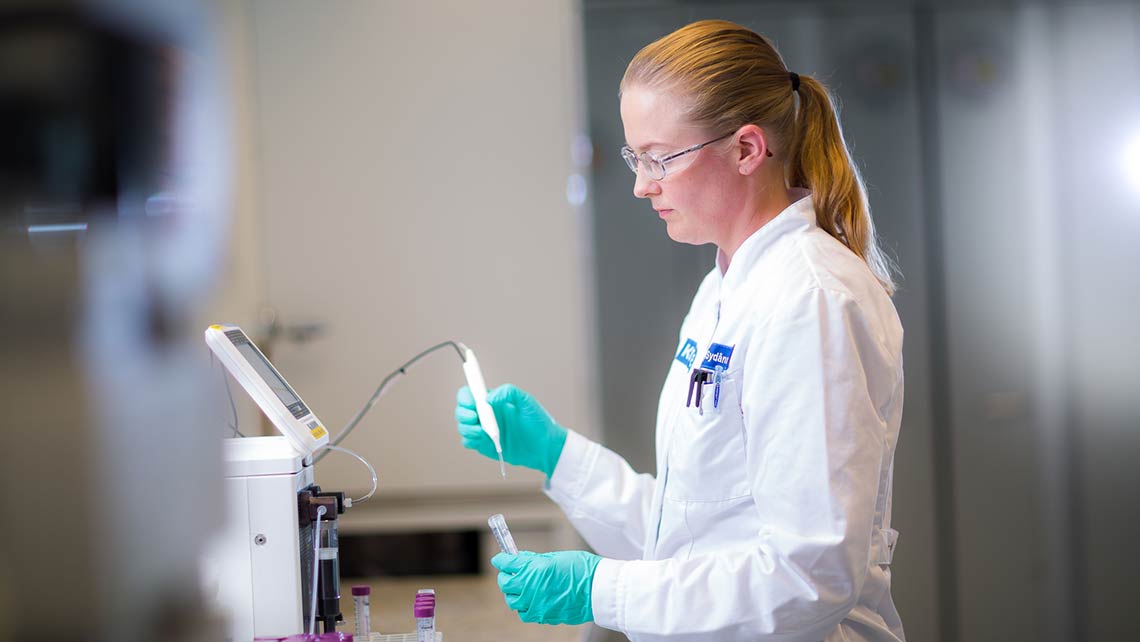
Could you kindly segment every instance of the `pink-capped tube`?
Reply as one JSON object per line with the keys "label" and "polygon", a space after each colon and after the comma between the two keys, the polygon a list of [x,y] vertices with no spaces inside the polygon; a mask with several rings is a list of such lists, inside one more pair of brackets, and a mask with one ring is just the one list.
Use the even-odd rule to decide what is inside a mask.
{"label": "pink-capped tube", "polygon": [[354,633],[356,638],[362,640],[367,640],[370,636],[372,630],[370,612],[370,586],[366,585],[356,585],[351,588],[354,603],[355,623],[355,629]]}
{"label": "pink-capped tube", "polygon": [[436,598],[434,589],[420,589],[415,598],[413,612],[416,622],[418,642],[435,642],[435,608]]}

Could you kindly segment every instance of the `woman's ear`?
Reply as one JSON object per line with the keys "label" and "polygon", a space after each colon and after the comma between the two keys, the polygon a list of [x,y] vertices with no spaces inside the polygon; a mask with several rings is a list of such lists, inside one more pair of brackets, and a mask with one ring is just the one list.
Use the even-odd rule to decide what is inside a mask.
{"label": "woman's ear", "polygon": [[774,156],[768,148],[765,133],[761,128],[753,124],[749,124],[740,128],[737,133],[739,154],[738,167],[741,174],[749,175],[762,165],[765,159]]}

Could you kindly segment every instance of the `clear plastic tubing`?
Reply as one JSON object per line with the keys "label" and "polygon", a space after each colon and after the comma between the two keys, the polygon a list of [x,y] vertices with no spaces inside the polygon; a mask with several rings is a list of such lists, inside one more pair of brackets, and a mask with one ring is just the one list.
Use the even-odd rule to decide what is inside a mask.
{"label": "clear plastic tubing", "polygon": [[355,623],[354,639],[364,640],[368,640],[372,629],[371,625],[370,608],[370,586],[364,585],[356,585],[351,588],[354,603]]}
{"label": "clear plastic tubing", "polygon": [[513,555],[518,554],[518,549],[502,514],[496,514],[488,518],[488,523],[495,537],[501,552]]}

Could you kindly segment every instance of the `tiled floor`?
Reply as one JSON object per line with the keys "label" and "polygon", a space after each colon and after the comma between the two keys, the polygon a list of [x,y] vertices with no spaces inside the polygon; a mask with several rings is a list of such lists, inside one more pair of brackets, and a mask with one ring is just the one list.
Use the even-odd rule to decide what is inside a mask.
{"label": "tiled floor", "polygon": [[588,626],[552,626],[523,623],[506,605],[497,587],[493,573],[471,576],[438,576],[402,578],[376,578],[367,581],[347,579],[342,583],[341,606],[345,621],[343,630],[353,632],[354,615],[351,585],[362,584],[371,586],[371,614],[373,631],[388,633],[412,632],[416,629],[411,609],[416,591],[421,588],[434,588],[437,596],[436,627],[443,635],[443,642],[581,642],[588,634]]}

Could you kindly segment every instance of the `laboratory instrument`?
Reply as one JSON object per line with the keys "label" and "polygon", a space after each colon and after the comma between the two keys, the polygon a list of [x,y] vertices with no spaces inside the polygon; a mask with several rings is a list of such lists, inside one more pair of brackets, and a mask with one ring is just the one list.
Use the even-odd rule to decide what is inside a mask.
{"label": "laboratory instrument", "polygon": [[518,549],[502,514],[496,514],[488,518],[488,523],[495,538],[499,546],[501,552],[508,554],[514,555],[518,554]]}
{"label": "laboratory instrument", "polygon": [[493,410],[487,401],[487,388],[478,362],[473,351],[465,346],[463,368],[467,381],[468,386],[474,399],[481,426],[493,443],[499,458],[501,477],[506,477],[499,427]]}
{"label": "laboratory instrument", "polygon": [[206,343],[234,378],[245,390],[282,434],[289,439],[301,454],[310,455],[329,441],[328,431],[314,414],[258,348],[238,326],[217,324],[209,327],[205,333]]}
{"label": "laboratory instrument", "polygon": [[[486,389],[476,360],[468,348],[450,340],[425,350],[387,377],[345,429],[332,440],[321,421],[239,326],[218,324],[205,330],[206,342],[222,364],[256,402],[282,436],[224,439],[228,525],[206,556],[205,564],[215,566],[217,603],[230,615],[232,640],[316,633],[317,621],[328,634],[340,623],[338,516],[376,491],[376,471],[361,457],[336,445],[356,426],[396,376],[404,374],[409,366],[437,349],[452,345],[462,358],[469,381],[481,387],[485,403]],[[372,490],[359,499],[349,499],[341,492],[325,492],[313,482],[313,465],[325,449],[342,451],[362,461],[371,473]],[[368,639],[369,623],[356,623],[363,639]],[[488,423],[494,421],[493,411],[487,406]],[[498,424],[489,424],[496,437]],[[358,617],[369,610],[357,608]]]}
{"label": "laboratory instrument", "polygon": [[208,549],[204,560],[205,576],[216,578],[216,602],[229,616],[229,634],[234,641],[314,632],[318,621],[326,633],[334,632],[338,622],[344,621],[339,606],[339,579],[338,518],[351,505],[342,492],[326,492],[314,483],[313,454],[328,443],[328,435],[321,422],[238,325],[214,325],[205,331],[206,342],[220,361],[257,403],[282,436],[223,439],[224,488],[226,499],[226,526]]}
{"label": "laboratory instrument", "polygon": [[367,640],[371,632],[370,601],[370,586],[366,585],[356,585],[351,588],[351,592],[353,597],[355,618],[355,629],[354,633],[357,639]]}

